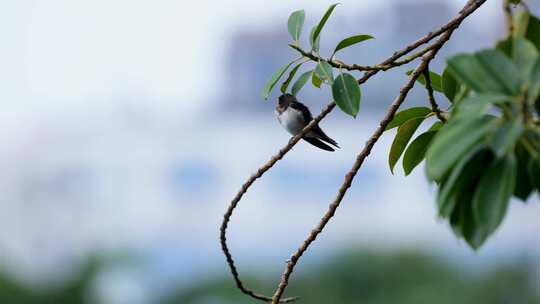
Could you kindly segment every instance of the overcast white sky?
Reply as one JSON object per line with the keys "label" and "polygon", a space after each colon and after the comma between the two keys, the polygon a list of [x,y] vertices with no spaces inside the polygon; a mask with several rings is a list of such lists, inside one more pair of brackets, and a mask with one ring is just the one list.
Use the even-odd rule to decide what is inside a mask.
{"label": "overcast white sky", "polygon": [[[288,14],[293,10],[306,8],[308,19],[318,19],[330,1],[274,1],[270,0],[250,1],[239,0],[235,1],[121,0],[2,0],[0,4],[0,36],[2,43],[0,50],[0,98],[3,109],[1,116],[13,117],[13,111],[28,111],[90,101],[94,103],[107,102],[110,96],[150,96],[156,102],[179,105],[188,113],[191,109],[203,107],[205,101],[212,100],[217,88],[224,83],[219,80],[222,75],[221,57],[229,35],[238,27],[265,28],[280,21],[285,25]],[[363,13],[367,14],[398,0],[354,1],[344,1],[335,14],[342,15]],[[490,15],[496,1],[490,1],[475,18],[480,20]],[[451,1],[456,8],[461,6],[465,1]],[[478,21],[475,26],[490,26]]]}

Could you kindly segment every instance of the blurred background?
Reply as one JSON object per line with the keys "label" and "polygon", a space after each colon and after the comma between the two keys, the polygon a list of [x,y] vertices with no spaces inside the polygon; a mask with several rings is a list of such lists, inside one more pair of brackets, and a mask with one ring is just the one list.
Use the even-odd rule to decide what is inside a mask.
{"label": "blurred background", "polygon": [[[218,242],[218,229],[228,203],[245,179],[290,139],[274,117],[276,91],[266,103],[260,97],[261,88],[275,70],[298,55],[288,47],[287,18],[293,10],[306,9],[306,29],[316,24],[331,1],[236,1],[48,0],[1,0],[0,5],[0,227],[0,304],[39,304],[255,303],[236,291]],[[390,175],[386,158],[393,134],[385,134],[360,172],[333,220],[299,263],[287,294],[303,296],[305,303],[540,303],[540,202],[537,194],[524,204],[515,200],[500,230],[476,253],[456,238],[445,223],[437,219],[434,201],[435,188],[427,182],[421,168],[405,179],[401,170]],[[320,124],[343,148],[333,154],[301,142],[246,194],[233,217],[228,234],[232,253],[247,285],[267,294],[273,291],[287,259],[320,218],[335,195],[345,173],[399,89],[410,66],[377,75],[362,87],[363,101],[356,121],[336,110]],[[340,52],[338,59],[361,64],[376,64],[396,50],[452,19],[466,0],[374,0],[364,1],[342,0],[321,35],[321,52],[327,56],[338,41],[350,35],[370,34],[378,38]],[[440,73],[448,55],[492,46],[505,33],[500,1],[490,1],[460,27],[432,67]],[[298,97],[316,113],[332,99],[330,90],[306,86]],[[408,105],[427,104],[425,92],[417,88],[406,101]],[[539,2],[530,0],[529,4],[534,13],[540,14]],[[302,43],[308,45],[305,30]]]}

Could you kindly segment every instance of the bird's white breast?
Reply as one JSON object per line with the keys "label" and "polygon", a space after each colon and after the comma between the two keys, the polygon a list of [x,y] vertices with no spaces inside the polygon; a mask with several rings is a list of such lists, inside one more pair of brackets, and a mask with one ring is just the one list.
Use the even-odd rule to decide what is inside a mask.
{"label": "bird's white breast", "polygon": [[306,125],[301,112],[290,107],[288,107],[287,110],[283,111],[281,114],[277,113],[279,122],[290,134],[295,135],[299,133]]}

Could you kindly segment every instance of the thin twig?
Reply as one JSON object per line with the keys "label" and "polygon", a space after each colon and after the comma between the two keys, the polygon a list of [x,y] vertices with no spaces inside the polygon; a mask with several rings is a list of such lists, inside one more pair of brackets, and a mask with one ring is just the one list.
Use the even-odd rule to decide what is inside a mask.
{"label": "thin twig", "polygon": [[316,62],[325,61],[329,63],[332,67],[346,70],[351,71],[386,71],[393,68],[407,64],[422,56],[433,48],[431,45],[409,56],[403,60],[390,62],[390,63],[371,66],[366,66],[355,64],[348,64],[336,59],[328,58],[330,59],[325,59],[315,53],[306,51],[301,48],[297,45],[293,44],[289,44],[289,46],[297,51],[304,57],[312,61]]}
{"label": "thin twig", "polygon": [[434,96],[434,92],[430,76],[429,66],[424,70],[423,74],[425,79],[425,86],[428,93],[428,96],[429,102],[431,106],[432,111],[434,112],[436,116],[441,122],[445,123],[448,120],[444,116],[437,103]]}
{"label": "thin twig", "polygon": [[[224,215],[224,219],[220,228],[220,243],[233,277],[238,288],[245,294],[257,299],[270,302],[272,298],[255,292],[245,287],[240,278],[226,241],[226,231],[232,215],[243,195],[248,191],[249,187],[287,153],[292,149],[297,142],[317,124],[328,114],[332,111],[336,104],[332,101],[324,108],[320,114],[316,117],[298,134],[290,139],[288,143],[275,155],[270,160],[257,170],[242,186],[230,203]],[[458,16],[436,31],[427,34],[421,38],[402,49],[398,51],[381,63],[381,65],[385,65],[390,64],[400,58],[445,32],[455,27],[474,10],[469,9],[477,2],[475,0],[471,0],[462,10]],[[380,70],[372,70],[366,72],[358,81],[359,85],[365,82],[374,75]],[[298,298],[279,299],[280,303],[292,302]],[[485,0],[479,2],[482,4]]]}
{"label": "thin twig", "polygon": [[[440,49],[449,39],[454,31],[459,25],[464,18],[455,25],[457,26],[450,29],[442,35],[435,44],[436,46],[426,55],[422,59],[419,65],[411,75],[407,83],[401,88],[400,93],[393,102],[389,108],[385,116],[377,129],[366,143],[363,149],[358,155],[350,171],[346,174],[344,182],[340,188],[336,197],[330,205],[328,210],[317,225],[310,233],[306,239],[288,261],[286,268],[282,275],[281,280],[275,292],[272,300],[272,304],[277,304],[286,288],[290,277],[298,261],[303,254],[322,231],[326,225],[334,215],[341,202],[351,185],[354,178],[365,160],[395,114],[418,78],[426,69],[431,61],[436,55]],[[471,5],[472,8],[471,13],[483,4],[487,0],[480,0]]]}

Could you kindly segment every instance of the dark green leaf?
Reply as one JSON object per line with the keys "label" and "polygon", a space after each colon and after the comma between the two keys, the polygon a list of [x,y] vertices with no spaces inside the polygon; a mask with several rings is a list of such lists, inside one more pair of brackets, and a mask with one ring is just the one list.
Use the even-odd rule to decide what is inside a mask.
{"label": "dark green leaf", "polygon": [[373,39],[375,38],[369,35],[357,35],[355,36],[349,37],[339,42],[334,51],[331,57],[338,51],[342,49],[369,39]]}
{"label": "dark green leaf", "polygon": [[320,88],[322,84],[322,81],[316,74],[314,70],[312,73],[312,83],[315,87]]}
{"label": "dark green leaf", "polygon": [[528,168],[529,177],[532,183],[539,192],[540,192],[540,159],[531,157],[529,161]]}
{"label": "dark green leaf", "polygon": [[473,206],[471,201],[474,194],[472,187],[470,190],[465,193],[461,194],[459,198],[463,214],[462,224],[463,234],[465,240],[470,247],[475,250],[479,249],[485,242],[489,236],[489,233],[480,227],[476,221],[474,214]]}
{"label": "dark green leaf", "polygon": [[[430,71],[429,73],[430,75],[430,79],[431,85],[434,91],[441,92],[443,92],[442,79],[442,77],[438,74],[434,72]],[[422,74],[418,77],[417,81],[423,85],[425,86],[426,84],[426,80],[424,74]],[[410,76],[413,72],[413,70],[409,70],[405,73]]]}
{"label": "dark green leaf", "polygon": [[286,92],[289,85],[298,70],[303,63],[302,61],[301,63],[297,64],[290,72],[287,78],[282,84],[280,90],[283,94],[284,93]]}
{"label": "dark green leaf", "polygon": [[401,111],[394,115],[393,119],[390,122],[387,126],[385,130],[386,131],[392,129],[401,125],[412,118],[420,117],[424,117],[431,113],[431,109],[430,109],[426,107],[413,107],[408,109]]}
{"label": "dark green leaf", "polygon": [[463,237],[469,246],[475,250],[479,248],[484,243],[488,236],[485,232],[477,227],[473,214],[472,203],[473,190],[470,186],[468,191],[460,192],[457,199],[459,203],[454,210],[449,221],[455,234],[459,237]]}
{"label": "dark green leaf", "polygon": [[511,37],[508,38],[497,42],[495,48],[500,51],[504,53],[506,56],[511,57],[512,57],[513,49],[513,38]]}
{"label": "dark green leaf", "polygon": [[312,46],[313,46],[317,43],[316,42],[319,37],[321,31],[328,19],[334,9],[338,4],[336,3],[337,4],[330,5],[326,12],[316,27],[310,40]]}
{"label": "dark green leaf", "polygon": [[361,94],[359,85],[355,78],[351,75],[347,73],[339,75],[332,86],[333,97],[336,103],[341,110],[347,114],[356,117],[360,107]]}
{"label": "dark green leaf", "polygon": [[300,91],[310,78],[311,74],[313,71],[309,70],[311,71],[304,72],[296,81],[293,85],[291,92],[292,95],[296,96],[299,91]]}
{"label": "dark green leaf", "polygon": [[283,66],[271,76],[271,77],[267,82],[262,92],[262,97],[266,100],[270,94],[275,85],[291,65],[297,61],[295,60],[296,61],[292,61],[287,64]]}
{"label": "dark green leaf", "polygon": [[533,186],[531,180],[530,180],[528,171],[529,155],[523,146],[518,144],[516,148],[517,168],[516,186],[514,190],[514,195],[520,199],[525,202],[533,191]]}
{"label": "dark green leaf", "polygon": [[328,81],[329,84],[332,84],[334,80],[333,75],[333,69],[331,65],[327,62],[326,61],[322,61],[317,64],[317,65],[315,69],[315,72],[319,78],[319,79]]}
{"label": "dark green leaf", "polygon": [[442,77],[442,86],[444,94],[451,102],[453,102],[455,98],[459,88],[459,85],[457,81],[452,74],[447,67],[444,71]]}
{"label": "dark green leaf", "polygon": [[409,120],[404,123],[399,127],[396,135],[392,143],[389,155],[389,163],[390,169],[392,173],[395,165],[401,156],[406,147],[414,133],[423,121],[424,121],[425,117],[417,117]]}
{"label": "dark green leaf", "polygon": [[447,124],[441,128],[431,144],[426,154],[427,175],[432,180],[440,180],[456,162],[489,134],[495,125],[496,122],[489,117],[483,117],[476,119],[459,120]]}
{"label": "dark green leaf", "polygon": [[303,10],[298,10],[300,11],[296,11],[291,14],[288,20],[288,30],[294,41],[298,41],[300,37],[305,18],[305,11]]}
{"label": "dark green leaf", "polygon": [[316,26],[312,28],[310,34],[310,44],[312,48],[313,51],[318,52],[319,52],[320,46],[320,36],[315,39],[314,40],[314,35],[316,27]]}
{"label": "dark green leaf", "polygon": [[403,161],[403,167],[405,175],[409,175],[413,170],[417,166],[422,162],[425,157],[425,154],[432,139],[437,132],[438,131],[430,131],[422,134],[412,141],[406,150],[404,154]]}
{"label": "dark green leaf", "polygon": [[[463,231],[462,227],[463,219],[463,214],[462,210],[461,205],[456,207],[458,207],[459,208],[454,208],[451,214],[449,219],[449,223],[456,237],[461,238],[463,237]],[[463,201],[462,206],[466,203]],[[470,205],[470,201],[469,199],[469,203]]]}
{"label": "dark green leaf", "polygon": [[485,163],[491,160],[492,154],[487,152],[482,146],[473,150],[459,160],[457,163],[452,169],[448,177],[444,181],[438,192],[437,201],[439,209],[439,215],[444,218],[450,216],[458,202],[459,196],[468,187],[473,186],[475,181],[479,180],[479,176],[483,171],[483,167]]}
{"label": "dark green leaf", "polygon": [[538,50],[540,50],[540,21],[537,17],[530,15],[527,30],[525,37],[529,40],[535,45]]}
{"label": "dark green leaf", "polygon": [[514,190],[517,170],[517,162],[514,154],[510,154],[504,158],[497,160],[490,165],[483,176],[473,197],[473,212],[478,228],[491,235],[501,223],[506,213],[510,198]]}
{"label": "dark green leaf", "polygon": [[506,122],[501,125],[494,133],[492,138],[490,142],[490,146],[493,151],[498,158],[502,157],[513,148],[521,136],[524,130],[523,124],[521,119],[517,118],[512,121]]}
{"label": "dark green leaf", "polygon": [[488,150],[481,147],[473,151],[466,158],[466,167],[459,171],[459,176],[455,182],[459,184],[454,184],[453,189],[448,202],[452,207],[445,207],[451,212],[450,223],[454,231],[458,237],[463,237],[472,248],[476,249],[484,242],[488,235],[476,225],[472,208],[472,201],[473,195],[478,184],[483,175],[482,169],[489,165],[493,158],[493,154]]}

